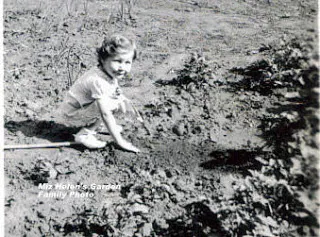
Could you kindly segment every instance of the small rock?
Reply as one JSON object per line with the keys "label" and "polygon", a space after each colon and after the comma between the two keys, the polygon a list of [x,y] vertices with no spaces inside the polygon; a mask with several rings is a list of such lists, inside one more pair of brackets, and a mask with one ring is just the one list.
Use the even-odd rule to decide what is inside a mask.
{"label": "small rock", "polygon": [[160,169],[158,169],[157,172],[158,176],[161,178],[165,179],[166,178],[166,174],[164,170]]}
{"label": "small rock", "polygon": [[[142,203],[142,199],[141,195],[137,194],[134,195],[130,198],[132,202],[133,201],[137,203]],[[129,197],[128,198],[129,200]]]}
{"label": "small rock", "polygon": [[135,229],[132,227],[125,227],[123,231],[122,229],[122,236],[126,236],[129,237],[134,236]]}
{"label": "small rock", "polygon": [[26,102],[26,107],[31,110],[35,112],[39,110],[41,107],[42,106],[38,103],[32,102],[28,102],[27,104]]}
{"label": "small rock", "polygon": [[150,236],[153,229],[152,224],[150,223],[145,223],[143,227],[141,228],[141,232],[142,236]]}
{"label": "small rock", "polygon": [[168,111],[168,115],[172,118],[174,119],[172,120],[178,120],[180,118],[180,114],[178,109],[177,106],[173,105]]}
{"label": "small rock", "polygon": [[173,133],[174,133],[179,136],[183,136],[185,132],[185,128],[183,123],[182,123],[175,125],[172,129]]}
{"label": "small rock", "polygon": [[240,95],[239,100],[240,101],[247,101],[248,100],[246,95]]}
{"label": "small rock", "polygon": [[20,70],[17,68],[16,68],[13,73],[13,75],[15,79],[19,79],[19,78],[21,74]]}
{"label": "small rock", "polygon": [[234,116],[232,112],[230,114],[226,115],[226,118],[230,119],[228,118],[233,118]]}
{"label": "small rock", "polygon": [[171,197],[171,199],[174,203],[178,203],[181,202],[185,195],[183,193],[177,192]]}
{"label": "small rock", "polygon": [[210,78],[208,81],[208,85],[211,87],[215,87],[215,80],[214,82],[213,78]]}
{"label": "small rock", "polygon": [[204,126],[202,125],[198,125],[200,126],[195,126],[192,131],[193,134],[201,134],[201,132],[205,130]]}
{"label": "small rock", "polygon": [[180,191],[184,190],[183,186],[185,186],[185,184],[182,180],[177,180],[173,183],[174,187],[178,190],[182,190]]}
{"label": "small rock", "polygon": [[188,101],[192,101],[193,98],[192,97],[190,93],[183,90],[181,90],[181,98],[184,100]]}
{"label": "small rock", "polygon": [[145,214],[149,212],[149,208],[145,205],[136,203],[132,206],[132,213],[141,213]]}
{"label": "small rock", "polygon": [[154,200],[158,200],[162,199],[160,195],[156,193],[153,198]]}
{"label": "small rock", "polygon": [[25,115],[29,118],[32,118],[34,114],[34,112],[33,111],[29,109],[25,109],[24,111]]}
{"label": "small rock", "polygon": [[300,96],[299,92],[288,92],[285,94],[285,98],[290,98],[288,99],[292,98],[296,98]]}
{"label": "small rock", "polygon": [[191,93],[195,93],[197,91],[195,83],[190,83],[187,87],[187,91]]}
{"label": "small rock", "polygon": [[166,229],[170,227],[169,226],[167,223],[165,219],[156,219],[155,221],[158,226],[162,229]]}
{"label": "small rock", "polygon": [[152,181],[153,185],[157,186],[161,186],[161,182],[158,180],[154,180]]}
{"label": "small rock", "polygon": [[41,212],[37,211],[37,216],[40,218],[45,218],[45,217]]}
{"label": "small rock", "polygon": [[49,177],[53,179],[54,179],[58,176],[58,172],[53,168],[50,168],[49,173]]}
{"label": "small rock", "polygon": [[156,129],[159,133],[160,132],[164,131],[164,128],[162,124],[158,124],[156,127]]}
{"label": "small rock", "polygon": [[166,177],[170,178],[173,177],[173,174],[170,170],[166,169],[165,172],[166,173]]}
{"label": "small rock", "polygon": [[169,185],[163,184],[162,186],[164,190],[166,190],[169,194],[171,190],[171,189]]}
{"label": "small rock", "polygon": [[209,133],[210,139],[212,142],[217,142],[218,140],[217,132],[216,129],[210,129],[210,135]]}

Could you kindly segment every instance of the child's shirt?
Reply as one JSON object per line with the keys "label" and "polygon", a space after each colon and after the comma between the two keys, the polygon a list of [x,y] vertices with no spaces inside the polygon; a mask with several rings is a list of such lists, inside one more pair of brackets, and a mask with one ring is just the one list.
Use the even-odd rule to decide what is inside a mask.
{"label": "child's shirt", "polygon": [[83,75],[77,80],[75,82],[69,90],[68,94],[75,99],[79,103],[81,107],[88,105],[95,101],[97,99],[102,99],[107,100],[108,107],[107,109],[113,110],[117,109],[119,104],[123,97],[121,94],[119,86],[117,82],[111,79],[100,69],[97,66],[92,68]]}

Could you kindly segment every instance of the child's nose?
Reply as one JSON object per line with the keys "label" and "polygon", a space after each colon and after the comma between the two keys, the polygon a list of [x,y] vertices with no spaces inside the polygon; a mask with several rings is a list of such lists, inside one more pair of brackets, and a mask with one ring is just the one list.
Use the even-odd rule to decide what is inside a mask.
{"label": "child's nose", "polygon": [[126,64],[125,63],[121,63],[119,66],[119,70],[124,70],[126,68]]}

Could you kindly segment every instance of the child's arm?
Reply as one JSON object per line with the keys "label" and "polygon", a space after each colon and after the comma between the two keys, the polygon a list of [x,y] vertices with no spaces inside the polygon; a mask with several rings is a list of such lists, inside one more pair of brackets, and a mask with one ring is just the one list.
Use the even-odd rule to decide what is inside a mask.
{"label": "child's arm", "polygon": [[136,152],[140,152],[140,150],[134,146],[129,142],[128,142],[122,138],[122,137],[119,130],[117,129],[118,125],[117,125],[114,117],[111,110],[108,109],[106,100],[101,99],[97,99],[97,103],[103,120],[105,124],[111,135],[119,146],[124,149],[129,151]]}

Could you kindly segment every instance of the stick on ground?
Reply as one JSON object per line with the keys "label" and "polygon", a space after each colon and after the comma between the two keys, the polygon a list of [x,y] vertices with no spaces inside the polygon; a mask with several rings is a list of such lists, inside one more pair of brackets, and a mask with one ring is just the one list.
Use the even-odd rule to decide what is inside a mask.
{"label": "stick on ground", "polygon": [[15,149],[27,149],[42,148],[57,147],[61,147],[75,145],[80,143],[74,142],[56,142],[58,143],[53,143],[35,144],[22,144],[8,145],[4,145],[4,150]]}

